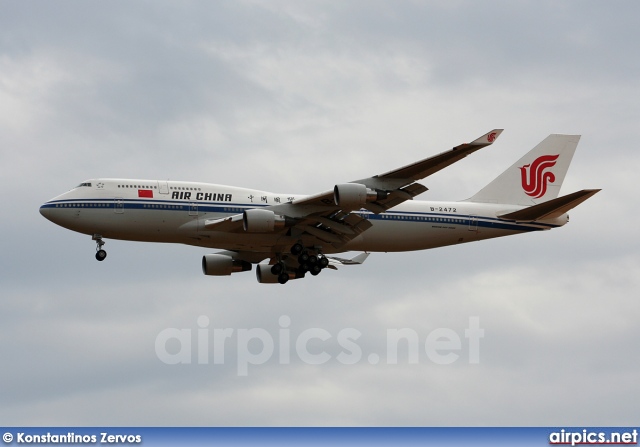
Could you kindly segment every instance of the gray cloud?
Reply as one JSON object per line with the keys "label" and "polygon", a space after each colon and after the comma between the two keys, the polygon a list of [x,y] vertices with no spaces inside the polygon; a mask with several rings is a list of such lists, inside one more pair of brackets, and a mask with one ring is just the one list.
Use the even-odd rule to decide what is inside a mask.
{"label": "gray cloud", "polygon": [[[638,37],[636,3],[473,2],[284,2],[109,3],[111,4],[4,2],[0,8],[0,174],[5,200],[1,252],[0,350],[6,366],[0,373],[0,416],[7,425],[629,425],[637,411],[638,280],[640,273],[635,203],[638,129]],[[472,139],[495,127],[507,128],[499,143],[428,179],[424,200],[468,198],[549,133],[584,134],[563,191],[599,186],[604,191],[571,213],[571,224],[559,230],[416,253],[374,254],[362,265],[279,286],[259,286],[251,274],[211,279],[200,274],[200,248],[108,240],[109,260],[95,263],[90,238],[55,227],[36,213],[40,204],[85,179],[100,176],[207,181],[286,192],[314,193],[340,182],[378,173]],[[335,337],[315,348],[340,353],[335,335],[345,327],[360,330],[363,359],[355,365],[306,365],[297,358],[282,366],[275,358],[237,377],[237,330],[262,327],[276,337],[281,315],[290,316],[293,336],[309,328],[323,328]],[[478,316],[485,332],[478,366],[466,363],[466,344],[455,364],[408,363],[402,351],[399,365],[368,364],[368,353],[385,353],[387,329],[415,329],[422,344],[432,330],[443,327],[462,335],[472,316]],[[210,328],[234,328],[224,365],[165,365],[153,350],[157,335],[169,327],[197,331],[201,314],[210,317]]]}

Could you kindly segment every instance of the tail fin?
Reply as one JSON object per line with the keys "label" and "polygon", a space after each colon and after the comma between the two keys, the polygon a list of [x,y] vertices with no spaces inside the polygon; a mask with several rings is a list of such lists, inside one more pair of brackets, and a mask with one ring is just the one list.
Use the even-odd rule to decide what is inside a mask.
{"label": "tail fin", "polygon": [[580,138],[580,135],[565,135],[551,134],[508,169],[467,201],[486,203],[501,203],[528,206],[557,198],[561,187]]}

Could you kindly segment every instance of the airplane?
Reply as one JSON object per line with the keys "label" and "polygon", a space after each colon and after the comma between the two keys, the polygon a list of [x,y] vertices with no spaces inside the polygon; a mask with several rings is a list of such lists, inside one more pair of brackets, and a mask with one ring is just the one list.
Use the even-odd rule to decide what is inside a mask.
{"label": "airplane", "polygon": [[[439,154],[379,175],[336,185],[330,190],[313,195],[284,194],[206,183],[155,180],[100,178],[86,180],[73,189],[46,202],[40,208],[40,213],[49,220],[65,228],[91,236],[96,243],[96,260],[103,261],[108,255],[103,248],[105,238],[137,241],[177,243],[223,250],[202,257],[202,270],[205,275],[222,276],[251,270],[255,263],[258,283],[284,283],[340,266],[362,264],[370,252],[395,252],[421,250],[561,227],[569,222],[568,211],[598,193],[600,189],[586,189],[559,197],[560,189],[581,135],[550,135],[499,176],[470,198],[462,201],[439,202],[413,201],[415,197],[429,189],[417,182],[496,142],[503,129],[494,129],[472,142],[459,145]],[[351,259],[330,256],[349,251],[363,252]]]}

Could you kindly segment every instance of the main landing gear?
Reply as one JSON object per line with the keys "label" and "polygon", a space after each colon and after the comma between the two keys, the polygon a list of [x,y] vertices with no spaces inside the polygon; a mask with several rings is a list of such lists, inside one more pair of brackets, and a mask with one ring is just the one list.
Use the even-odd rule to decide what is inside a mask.
{"label": "main landing gear", "polygon": [[96,254],[95,256],[98,261],[103,261],[107,256],[107,252],[101,248],[105,245],[105,242],[103,241],[101,236],[96,234],[97,235],[93,235],[92,240],[96,240]]}
{"label": "main landing gear", "polygon": [[[329,260],[320,252],[317,254],[310,253],[302,244],[296,243],[291,247],[290,251],[292,255],[297,256],[298,266],[293,272],[295,274],[295,278],[303,278],[307,272],[314,276],[318,275],[321,271],[329,265]],[[284,284],[290,279],[290,275],[287,271],[287,267],[284,261],[280,260],[271,267],[271,273],[278,276],[278,281],[280,284]]]}

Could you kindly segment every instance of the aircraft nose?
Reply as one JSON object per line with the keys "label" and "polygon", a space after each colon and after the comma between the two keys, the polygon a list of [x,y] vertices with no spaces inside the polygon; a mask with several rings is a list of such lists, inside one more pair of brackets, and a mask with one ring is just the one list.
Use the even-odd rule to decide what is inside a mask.
{"label": "aircraft nose", "polygon": [[53,221],[52,216],[52,211],[51,206],[48,201],[40,207],[39,211],[41,215],[51,221]]}

